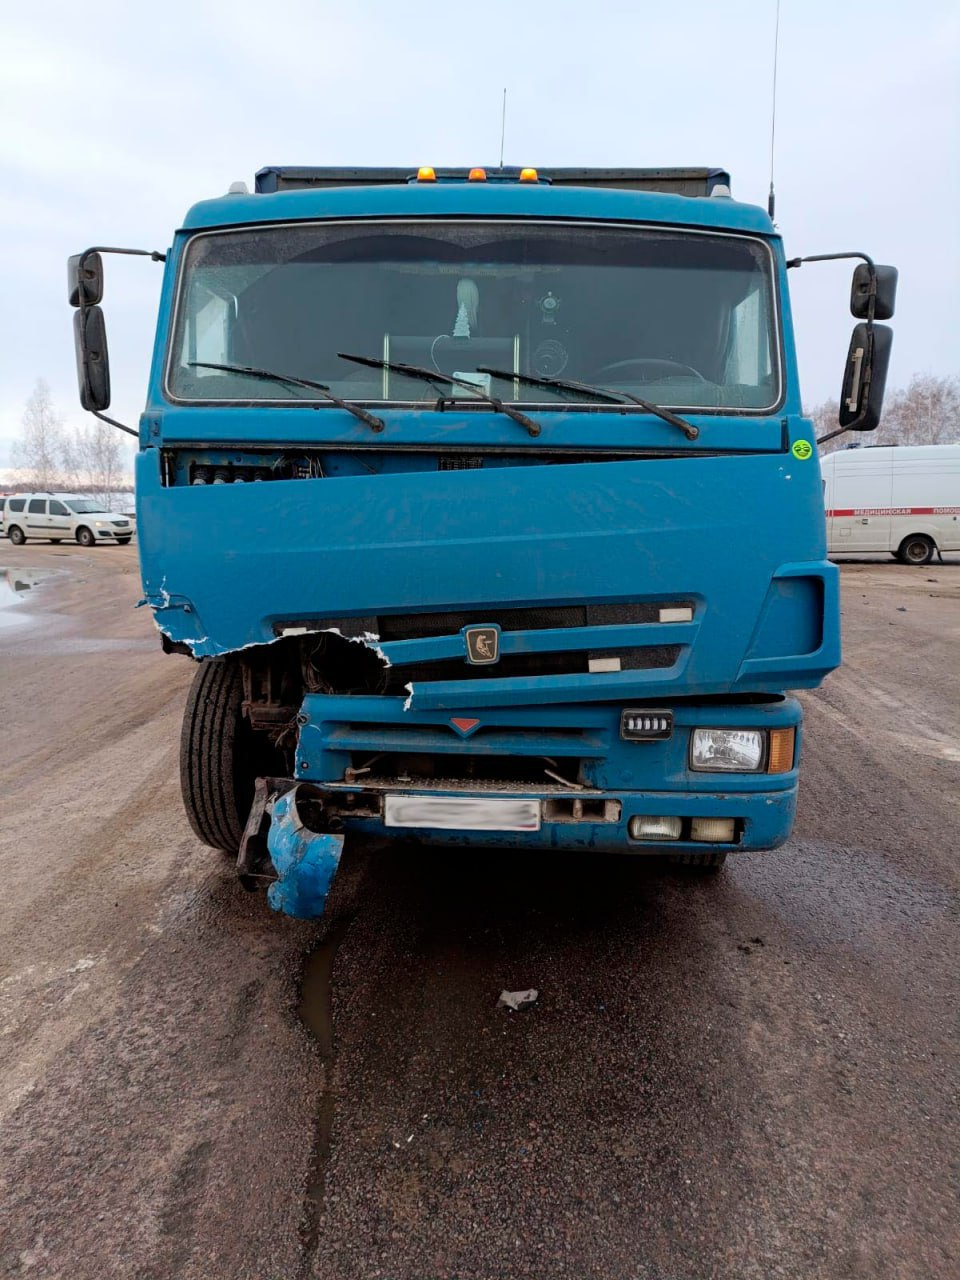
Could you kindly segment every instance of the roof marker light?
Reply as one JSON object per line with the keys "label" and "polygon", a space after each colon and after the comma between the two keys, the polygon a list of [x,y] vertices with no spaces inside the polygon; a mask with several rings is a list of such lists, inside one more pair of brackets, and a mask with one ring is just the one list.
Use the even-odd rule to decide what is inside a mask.
{"label": "roof marker light", "polygon": [[519,177],[519,182],[531,182],[535,183],[539,181],[537,168],[526,167],[521,169]]}
{"label": "roof marker light", "polygon": [[422,166],[418,169],[417,180],[421,182],[436,182],[436,176],[434,168],[430,166]]}
{"label": "roof marker light", "polygon": [[484,168],[476,167],[470,169],[468,176],[468,181],[486,181],[487,175]]}

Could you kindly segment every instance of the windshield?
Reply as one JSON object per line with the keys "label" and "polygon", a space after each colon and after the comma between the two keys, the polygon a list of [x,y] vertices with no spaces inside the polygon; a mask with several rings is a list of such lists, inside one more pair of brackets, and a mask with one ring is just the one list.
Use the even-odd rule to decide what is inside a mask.
{"label": "windshield", "polygon": [[70,500],[65,504],[76,514],[109,514],[101,503],[88,499],[80,499],[78,500]]}
{"label": "windshield", "polygon": [[762,241],[740,236],[577,224],[445,222],[273,226],[195,236],[186,251],[167,387],[176,399],[230,401],[323,401],[310,388],[195,366],[201,363],[247,366],[322,382],[341,398],[368,403],[436,400],[438,390],[394,370],[359,366],[339,358],[338,351],[414,365],[461,377],[506,400],[581,409],[586,400],[549,388],[477,372],[482,367],[535,377],[576,379],[682,409],[766,411],[780,402],[780,367],[770,249]]}

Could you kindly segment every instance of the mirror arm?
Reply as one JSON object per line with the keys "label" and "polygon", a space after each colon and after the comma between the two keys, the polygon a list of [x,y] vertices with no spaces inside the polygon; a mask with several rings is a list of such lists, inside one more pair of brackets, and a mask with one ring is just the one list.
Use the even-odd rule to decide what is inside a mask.
{"label": "mirror arm", "polygon": [[841,427],[821,437],[818,437],[815,442],[818,446],[850,430],[850,427]]}
{"label": "mirror arm", "polygon": [[866,318],[868,327],[872,328],[875,314],[877,286],[877,275],[874,261],[869,255],[858,251],[803,256],[787,260],[786,265],[787,269],[798,267],[807,262],[817,262],[850,259],[858,259],[863,261],[869,269],[870,285],[868,300],[868,314]]}
{"label": "mirror arm", "polygon": [[157,262],[166,262],[166,255],[157,251],[101,246],[94,246],[87,249],[80,254],[80,268],[85,267],[87,258],[92,254],[99,253],[139,256],[146,256]]}
{"label": "mirror arm", "polygon": [[99,419],[132,436],[139,438],[138,431],[123,424],[96,410],[90,410],[91,413]]}
{"label": "mirror arm", "polygon": [[803,256],[791,259],[786,262],[787,269],[797,267],[804,263],[848,259],[859,259],[865,262],[872,269],[875,265],[873,259],[867,254],[855,251],[828,254]]}

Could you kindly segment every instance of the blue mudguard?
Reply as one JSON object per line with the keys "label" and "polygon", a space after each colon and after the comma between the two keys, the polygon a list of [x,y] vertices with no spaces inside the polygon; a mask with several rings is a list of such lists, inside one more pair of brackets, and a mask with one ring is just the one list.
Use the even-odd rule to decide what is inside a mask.
{"label": "blue mudguard", "polygon": [[334,876],[338,868],[344,842],[343,835],[314,832],[305,827],[297,809],[297,787],[275,800],[267,841],[268,852],[279,877],[268,889],[268,900],[274,909],[299,919],[312,919],[322,915]]}

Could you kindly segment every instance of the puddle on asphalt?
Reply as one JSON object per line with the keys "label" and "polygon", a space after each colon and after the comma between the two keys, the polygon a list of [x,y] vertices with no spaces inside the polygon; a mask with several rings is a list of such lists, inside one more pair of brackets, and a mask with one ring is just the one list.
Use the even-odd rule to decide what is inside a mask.
{"label": "puddle on asphalt", "polygon": [[7,568],[0,565],[0,627],[14,625],[28,620],[29,615],[22,607],[31,590],[45,580],[55,575],[56,571],[40,569],[20,568]]}

